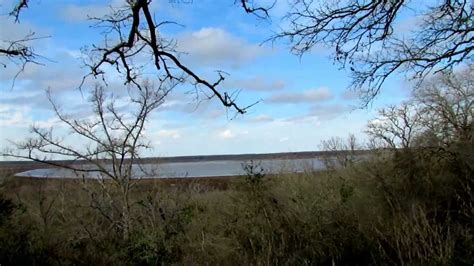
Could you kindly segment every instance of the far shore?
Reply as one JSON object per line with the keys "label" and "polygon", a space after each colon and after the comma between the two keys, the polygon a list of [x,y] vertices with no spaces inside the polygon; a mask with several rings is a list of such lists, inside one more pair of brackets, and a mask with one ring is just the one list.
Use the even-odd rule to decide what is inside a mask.
{"label": "far shore", "polygon": [[[183,156],[161,157],[154,157],[142,158],[137,162],[144,164],[175,163],[214,161],[223,161],[227,160],[238,161],[261,160],[292,159],[302,159],[315,158],[323,156],[334,156],[341,153],[345,153],[348,151],[339,151],[335,152],[329,151],[304,151],[302,152],[265,153],[255,154],[237,154],[215,155],[205,155]],[[5,172],[16,173],[41,168],[52,168],[54,166],[39,162],[29,161],[26,160],[22,161],[0,161],[0,171]],[[51,162],[58,164],[68,165],[73,164],[83,164],[88,162],[81,160],[56,160]],[[356,152],[361,154],[368,153],[364,149]]]}

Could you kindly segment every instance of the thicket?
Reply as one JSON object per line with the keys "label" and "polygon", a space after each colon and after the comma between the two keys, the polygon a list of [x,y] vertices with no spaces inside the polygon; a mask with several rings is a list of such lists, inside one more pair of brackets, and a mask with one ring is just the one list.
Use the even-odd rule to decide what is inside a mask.
{"label": "thicket", "polygon": [[[133,265],[203,264],[256,265],[468,265],[474,264],[473,215],[473,171],[474,165],[472,68],[462,75],[445,74],[429,83],[409,102],[381,110],[378,118],[370,122],[366,130],[372,141],[367,145],[358,144],[352,135],[348,141],[336,138],[321,143],[325,150],[346,150],[337,157],[325,158],[329,170],[320,172],[310,171],[299,174],[283,174],[267,176],[255,162],[246,166],[247,176],[225,180],[226,188],[217,189],[196,181],[172,186],[163,181],[141,180],[130,192],[129,221],[127,238],[110,217],[120,218],[122,214],[120,194],[113,182],[99,182],[93,191],[86,191],[79,181],[67,180],[30,180],[6,176],[2,178],[0,208],[0,264],[5,265],[96,264]],[[370,147],[370,153],[361,157],[356,155],[355,150]],[[88,188],[94,188],[94,182],[90,180]]]}

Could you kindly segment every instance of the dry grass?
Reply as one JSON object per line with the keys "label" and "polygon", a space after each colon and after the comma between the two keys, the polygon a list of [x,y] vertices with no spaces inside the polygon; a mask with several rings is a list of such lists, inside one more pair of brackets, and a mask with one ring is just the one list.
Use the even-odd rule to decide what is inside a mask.
{"label": "dry grass", "polygon": [[[292,264],[395,265],[472,264],[472,218],[472,209],[454,209],[455,197],[446,191],[457,191],[460,196],[463,188],[456,187],[452,177],[458,175],[444,164],[434,165],[432,158],[414,165],[412,161],[379,156],[368,162],[333,171],[261,176],[254,173],[244,177],[226,177],[191,179],[140,180],[131,193],[132,232],[129,239],[124,241],[113,221],[121,216],[114,208],[120,205],[120,199],[109,203],[101,194],[102,188],[90,183],[92,190],[86,191],[78,180],[58,179],[6,178],[1,186],[3,196],[16,204],[17,208],[6,223],[0,226],[0,239],[4,240],[0,254],[3,261],[27,264],[181,264],[271,265]],[[456,211],[464,216],[455,216]]]}

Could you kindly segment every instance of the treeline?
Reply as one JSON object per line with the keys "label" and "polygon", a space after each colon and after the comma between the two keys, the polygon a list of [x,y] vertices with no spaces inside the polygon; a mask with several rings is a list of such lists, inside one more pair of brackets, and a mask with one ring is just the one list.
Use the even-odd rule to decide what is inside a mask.
{"label": "treeline", "polygon": [[[204,189],[198,182],[176,187],[163,186],[159,181],[136,182],[126,194],[120,181],[22,180],[6,176],[2,178],[0,208],[0,264],[5,265],[95,264],[134,265],[203,264],[262,265],[472,265],[474,261],[473,216],[474,129],[473,118],[474,81],[471,67],[462,71],[440,75],[423,84],[409,102],[381,109],[378,118],[369,122],[367,132],[370,137],[369,143],[361,144],[353,135],[346,139],[334,138],[322,142],[322,148],[330,151],[347,150],[335,159],[326,160],[329,171],[265,176],[258,165],[246,165],[247,176],[230,179],[226,190]],[[356,152],[361,149],[373,150],[365,160],[359,160]]]}

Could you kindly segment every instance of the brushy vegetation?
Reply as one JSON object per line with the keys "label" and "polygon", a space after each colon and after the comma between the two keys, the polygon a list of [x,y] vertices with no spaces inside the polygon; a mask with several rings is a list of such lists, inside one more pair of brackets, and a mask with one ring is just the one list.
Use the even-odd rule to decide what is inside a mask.
{"label": "brushy vegetation", "polygon": [[[461,78],[446,74],[419,92],[411,102],[381,110],[379,119],[370,122],[367,132],[372,138],[368,146],[359,145],[353,135],[346,141],[336,138],[321,143],[324,149],[332,151],[345,150],[335,157],[325,158],[328,171],[266,176],[257,163],[245,166],[248,176],[215,180],[183,182],[140,180],[124,195],[121,183],[114,180],[36,180],[16,178],[5,173],[1,180],[0,203],[0,265],[7,265],[200,265],[474,265],[473,212],[474,165],[473,78],[472,66]],[[370,152],[360,155],[356,150],[370,146]]]}
{"label": "brushy vegetation", "polygon": [[472,150],[467,144],[458,144],[449,150],[407,149],[390,152],[383,150],[375,151],[369,160],[332,171],[266,176],[252,167],[248,176],[231,179],[227,189],[204,188],[199,182],[171,186],[158,181],[144,181],[135,188],[132,198],[132,230],[129,239],[123,239],[121,232],[91,204],[90,193],[80,189],[79,183],[71,180],[33,180],[8,177],[3,180],[1,205],[0,250],[2,265],[19,264],[135,264],[140,265],[173,264],[199,264],[272,265],[276,264],[319,265],[379,265],[383,264],[432,265],[472,265],[473,261]]}

